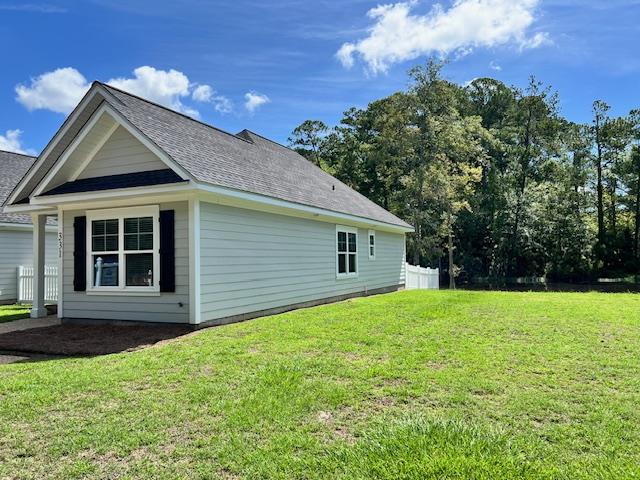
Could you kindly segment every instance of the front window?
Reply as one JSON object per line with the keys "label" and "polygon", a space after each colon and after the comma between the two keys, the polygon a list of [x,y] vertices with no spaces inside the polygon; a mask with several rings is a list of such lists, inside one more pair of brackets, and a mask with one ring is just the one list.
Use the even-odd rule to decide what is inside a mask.
{"label": "front window", "polygon": [[148,291],[159,291],[157,277],[159,261],[158,254],[158,206],[118,209],[87,212],[87,217],[90,222],[89,230],[91,251],[89,253],[90,291]]}
{"label": "front window", "polygon": [[337,256],[336,260],[337,266],[337,277],[340,278],[353,276],[357,276],[358,267],[357,254],[357,229],[338,226],[336,230],[337,251]]}

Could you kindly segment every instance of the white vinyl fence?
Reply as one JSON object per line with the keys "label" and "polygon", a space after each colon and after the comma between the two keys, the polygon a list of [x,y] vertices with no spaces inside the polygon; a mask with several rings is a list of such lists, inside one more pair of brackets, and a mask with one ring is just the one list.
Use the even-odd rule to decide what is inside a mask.
{"label": "white vinyl fence", "polygon": [[439,269],[435,268],[435,269],[411,265],[407,263],[405,268],[406,274],[405,287],[407,290],[418,289],[439,289]]}
{"label": "white vinyl fence", "polygon": [[[34,270],[33,266],[19,266],[17,270],[18,303],[31,303],[33,300],[33,292]],[[54,265],[45,265],[45,303],[57,303],[58,297],[58,268]]]}

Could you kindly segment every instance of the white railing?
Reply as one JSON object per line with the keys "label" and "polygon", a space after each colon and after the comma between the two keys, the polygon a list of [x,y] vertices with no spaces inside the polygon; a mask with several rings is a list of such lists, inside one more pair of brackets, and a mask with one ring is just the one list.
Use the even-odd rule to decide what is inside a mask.
{"label": "white railing", "polygon": [[406,277],[405,282],[405,287],[407,290],[418,289],[439,289],[439,269],[435,268],[435,269],[411,265],[407,263],[405,266]]}
{"label": "white railing", "polygon": [[[33,292],[34,270],[33,266],[19,266],[17,270],[18,303],[31,303],[33,300]],[[44,284],[45,296],[45,302],[50,303],[56,303],[58,299],[58,267],[54,265],[45,265],[45,280]]]}

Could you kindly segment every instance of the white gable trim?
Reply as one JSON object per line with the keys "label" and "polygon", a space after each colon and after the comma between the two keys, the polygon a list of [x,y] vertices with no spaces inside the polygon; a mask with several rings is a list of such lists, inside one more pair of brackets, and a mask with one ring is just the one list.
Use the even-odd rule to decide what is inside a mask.
{"label": "white gable trim", "polygon": [[[46,188],[63,166],[79,145],[90,132],[106,111],[106,104],[102,104],[92,115],[87,123],[83,127],[58,160],[33,191],[32,196],[41,195]],[[102,146],[114,131],[118,124],[112,116],[114,123],[105,136],[100,140],[99,145]],[[97,150],[91,152],[91,159],[97,152]]]}
{"label": "white gable trim", "polygon": [[93,114],[91,118],[74,139],[48,174],[43,179],[34,190],[32,197],[40,195],[46,190],[50,182],[60,170],[71,155],[86,136],[92,129],[103,114],[109,115],[114,121],[114,125],[102,139],[97,149],[94,149],[83,163],[80,168],[76,170],[70,180],[75,180],[83,171],[104,144],[113,133],[118,126],[121,126],[137,139],[171,169],[184,179],[188,179],[192,176],[189,174],[145,136],[141,133],[113,108],[107,103],[103,103]]}
{"label": "white gable trim", "polygon": [[[44,161],[58,142],[75,122],[80,114],[86,107],[86,106],[98,92],[98,87],[96,86],[89,91],[67,119],[61,128],[52,139],[26,174],[12,192],[6,202],[7,206],[19,200],[19,195],[34,175],[41,167]],[[103,94],[102,90],[100,93]]]}

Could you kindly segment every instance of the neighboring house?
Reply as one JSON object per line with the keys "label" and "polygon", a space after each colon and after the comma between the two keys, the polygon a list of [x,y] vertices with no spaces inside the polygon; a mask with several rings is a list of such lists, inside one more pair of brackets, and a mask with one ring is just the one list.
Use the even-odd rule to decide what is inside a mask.
{"label": "neighboring house", "polygon": [[[25,214],[9,214],[0,212],[0,304],[15,303],[17,299],[17,270],[19,265],[31,266],[33,261],[33,249],[31,215]],[[0,150],[0,204],[3,203],[25,173],[35,162],[35,157]],[[54,219],[50,219],[46,236],[46,263],[57,265],[57,229]]]}
{"label": "neighboring house", "polygon": [[[45,217],[56,216],[63,241],[58,312],[66,320],[88,319],[219,324],[354,296],[396,290],[404,285],[405,235],[412,227],[287,148],[246,130],[234,135],[96,81],[12,193],[5,205],[6,212],[34,214],[39,238]],[[41,306],[41,256],[36,247],[38,286],[32,316],[45,314]]]}

